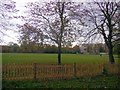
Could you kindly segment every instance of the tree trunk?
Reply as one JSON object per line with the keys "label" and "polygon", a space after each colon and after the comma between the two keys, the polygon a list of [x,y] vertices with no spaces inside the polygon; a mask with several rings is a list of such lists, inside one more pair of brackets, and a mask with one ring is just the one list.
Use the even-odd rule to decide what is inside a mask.
{"label": "tree trunk", "polygon": [[118,44],[118,58],[120,58],[120,44]]}
{"label": "tree trunk", "polygon": [[61,64],[61,46],[63,34],[64,28],[64,16],[63,18],[64,10],[64,3],[66,2],[60,2],[62,3],[58,2],[58,7],[60,20],[61,24],[60,35],[58,43],[58,64]]}
{"label": "tree trunk", "polygon": [[111,64],[115,63],[113,55],[113,52],[109,52],[109,60]]}
{"label": "tree trunk", "polygon": [[61,42],[58,47],[58,65],[62,64],[61,63]]}
{"label": "tree trunk", "polygon": [[115,63],[114,57],[113,54],[113,50],[112,45],[109,45],[108,48],[109,60],[109,61],[111,64]]}

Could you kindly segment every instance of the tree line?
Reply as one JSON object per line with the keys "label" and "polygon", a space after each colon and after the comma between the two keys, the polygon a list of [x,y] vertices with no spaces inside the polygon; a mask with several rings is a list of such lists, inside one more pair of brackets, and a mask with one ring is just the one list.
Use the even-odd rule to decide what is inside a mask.
{"label": "tree line", "polygon": [[[58,51],[58,49],[57,51],[58,47],[54,45],[52,45],[46,44],[42,46],[38,46],[37,44],[34,44],[30,46],[28,45],[27,47],[22,45],[18,45],[15,43],[10,44],[12,45],[2,45],[2,53],[55,53],[55,55]],[[96,44],[84,44],[80,46],[78,45],[73,46],[75,47],[65,46],[67,47],[62,47],[61,52],[61,53],[72,54],[97,54],[104,53],[108,53],[108,50],[106,46],[104,45],[106,44],[98,43]],[[118,47],[115,47],[113,51],[115,53],[113,54],[118,54]]]}

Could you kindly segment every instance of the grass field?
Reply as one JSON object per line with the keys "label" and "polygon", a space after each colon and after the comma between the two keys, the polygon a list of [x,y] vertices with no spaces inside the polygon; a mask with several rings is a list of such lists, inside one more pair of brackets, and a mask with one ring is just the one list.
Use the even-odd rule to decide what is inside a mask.
{"label": "grass field", "polygon": [[[47,63],[52,64],[57,64],[57,54],[39,54],[23,53],[2,53],[2,62],[3,64],[8,63],[34,63],[49,64]],[[62,54],[62,58],[61,62],[64,64],[65,63],[75,63],[73,62],[80,63],[107,63],[109,62],[108,57],[108,55],[101,55],[103,56],[97,55],[91,55],[75,54]],[[116,59],[115,57],[116,62],[118,61],[117,57]]]}
{"label": "grass field", "polygon": [[[53,90],[54,87],[55,89],[56,90],[56,88],[76,88],[76,90],[78,90],[78,88],[110,88],[119,88],[120,77],[116,76],[117,75],[113,75],[105,74],[105,75],[101,73],[100,76],[92,77],[83,77],[75,78],[68,80],[60,80],[42,81],[37,80],[39,81],[30,80],[26,81],[27,80],[15,81],[6,81],[8,80],[4,81],[3,79],[2,85],[3,89],[8,88],[20,88],[29,89],[34,88],[32,89],[39,88],[52,88],[52,90]],[[50,64],[57,64],[57,54],[39,54],[21,53],[2,53],[2,62],[3,64],[10,63],[33,63]],[[92,55],[74,54],[62,54],[62,63],[75,63],[73,62],[80,63],[107,63],[109,62],[108,57],[108,55],[101,55],[103,56],[97,55]],[[118,58],[115,58],[116,62],[118,62]],[[114,89],[110,89],[112,90]]]}

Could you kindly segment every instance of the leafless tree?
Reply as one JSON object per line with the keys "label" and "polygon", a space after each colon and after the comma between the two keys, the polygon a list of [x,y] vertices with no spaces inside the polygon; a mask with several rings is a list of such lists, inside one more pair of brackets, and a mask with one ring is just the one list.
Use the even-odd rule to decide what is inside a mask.
{"label": "leafless tree", "polygon": [[84,7],[87,7],[85,8],[84,8],[82,13],[84,14],[83,17],[84,19],[85,17],[85,21],[84,23],[85,27],[84,31],[81,31],[83,36],[87,39],[85,40],[90,40],[90,38],[93,42],[100,40],[101,36],[103,38],[108,49],[109,58],[109,62],[112,63],[116,62],[115,61],[113,55],[114,40],[113,40],[115,35],[114,32],[115,32],[115,28],[118,28],[118,24],[119,20],[118,21],[119,15],[118,4],[117,2],[113,2],[105,1],[103,2],[95,2],[85,3]]}
{"label": "leafless tree", "polygon": [[27,7],[28,7],[30,11],[29,11],[31,15],[32,16],[28,18],[27,21],[32,24],[36,26],[37,27],[38,27],[42,30],[43,34],[47,40],[49,40],[55,43],[56,45],[57,43],[58,49],[58,64],[61,64],[61,49],[62,45],[65,45],[73,41],[74,41],[74,40],[76,36],[74,31],[72,27],[72,22],[70,18],[70,10],[69,8],[73,7],[71,2],[60,2],[54,1],[56,2],[51,1],[50,2],[46,2],[42,3],[42,4],[38,2],[34,3],[29,3]]}
{"label": "leafless tree", "polygon": [[[35,50],[36,49],[43,46],[44,39],[43,32],[42,33],[40,29],[28,24],[28,23],[23,24],[25,25],[20,25],[18,26],[19,30],[19,32],[20,36],[19,41],[22,47],[22,49],[23,49],[27,49],[26,50],[27,51],[30,52],[32,51],[30,50],[36,51],[34,50],[33,50],[33,46]],[[24,52],[25,50],[21,50]]]}

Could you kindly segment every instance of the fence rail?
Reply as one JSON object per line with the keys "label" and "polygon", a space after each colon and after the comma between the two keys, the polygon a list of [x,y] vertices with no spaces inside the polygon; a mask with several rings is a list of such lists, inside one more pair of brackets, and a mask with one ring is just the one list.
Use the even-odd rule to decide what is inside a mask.
{"label": "fence rail", "polygon": [[60,79],[68,79],[76,77],[81,77],[92,76],[90,77],[94,76],[99,75],[102,73],[104,67],[106,66],[107,69],[109,73],[114,74],[118,74],[119,72],[119,65],[117,64],[112,65],[108,64],[107,65],[103,64],[75,64],[77,63],[71,64],[58,65],[52,64],[54,65],[50,64],[44,64],[35,63],[31,64],[3,64],[2,67],[2,79],[5,80],[43,80]]}

